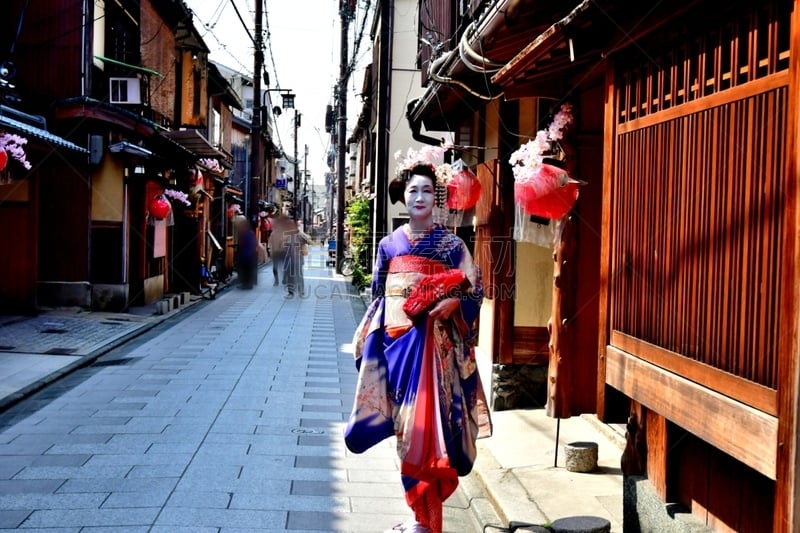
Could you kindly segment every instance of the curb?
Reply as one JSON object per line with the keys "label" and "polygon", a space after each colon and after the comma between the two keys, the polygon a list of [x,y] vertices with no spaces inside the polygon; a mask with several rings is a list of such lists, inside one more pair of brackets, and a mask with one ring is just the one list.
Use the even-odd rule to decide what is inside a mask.
{"label": "curb", "polygon": [[531,499],[527,491],[511,469],[502,469],[488,448],[480,445],[479,441],[478,456],[473,474],[480,485],[487,500],[491,504],[504,531],[511,522],[523,522],[537,524],[547,524],[548,520],[535,501]]}
{"label": "curb", "polygon": [[616,430],[613,426],[599,420],[595,414],[581,414],[579,417],[587,422],[596,430],[608,439],[618,447],[620,451],[624,451],[626,444],[625,434],[619,432],[624,430],[624,426],[620,431]]}
{"label": "curb", "polygon": [[502,523],[493,504],[486,496],[487,492],[485,487],[481,482],[479,475],[474,469],[471,474],[465,477],[459,478],[459,490],[466,499],[468,504],[467,508],[471,515],[474,531],[486,531],[487,528],[505,531],[506,527],[502,525]]}

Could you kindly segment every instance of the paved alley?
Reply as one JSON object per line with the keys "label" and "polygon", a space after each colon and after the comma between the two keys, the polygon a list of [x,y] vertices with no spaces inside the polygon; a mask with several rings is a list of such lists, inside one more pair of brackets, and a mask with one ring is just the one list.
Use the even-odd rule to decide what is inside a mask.
{"label": "paved alley", "polygon": [[[71,533],[76,532],[351,532],[381,531],[407,518],[392,439],[358,457],[346,452],[342,438],[343,423],[350,409],[356,378],[349,342],[364,305],[343,280],[333,278],[321,255],[312,255],[306,270],[307,298],[285,299],[282,287],[273,287],[271,269],[263,268],[255,290],[228,289],[211,301],[204,301],[13,406],[0,417],[0,530]],[[446,503],[446,532],[458,533],[481,530],[472,524],[466,498],[459,492]]]}

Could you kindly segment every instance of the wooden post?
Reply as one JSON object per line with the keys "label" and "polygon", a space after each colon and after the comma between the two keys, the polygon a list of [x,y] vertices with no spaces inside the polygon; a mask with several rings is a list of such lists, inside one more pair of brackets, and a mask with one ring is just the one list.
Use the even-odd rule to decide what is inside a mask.
{"label": "wooden post", "polygon": [[561,223],[560,236],[554,252],[554,260],[552,314],[548,324],[550,339],[549,347],[550,353],[547,388],[548,392],[546,411],[548,416],[558,418],[568,418],[572,415],[570,402],[571,390],[571,379],[574,348],[570,338],[578,332],[571,332],[570,320],[574,315],[575,292],[576,288],[575,277],[577,273],[576,262],[576,224],[571,213]]}

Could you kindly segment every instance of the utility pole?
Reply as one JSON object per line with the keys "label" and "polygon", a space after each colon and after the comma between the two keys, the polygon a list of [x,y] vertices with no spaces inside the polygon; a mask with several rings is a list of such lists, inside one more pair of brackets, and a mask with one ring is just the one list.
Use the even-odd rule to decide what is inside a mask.
{"label": "utility pole", "polygon": [[253,91],[253,113],[251,125],[251,175],[247,216],[252,220],[258,211],[258,203],[261,186],[262,167],[261,150],[261,75],[263,62],[262,37],[263,0],[255,0],[255,23]]}
{"label": "utility pole", "polygon": [[300,116],[296,107],[294,110],[294,144],[293,183],[294,181],[293,190],[293,218],[295,219],[299,218],[298,207],[298,200],[299,192],[298,185],[300,181],[298,159],[298,138],[297,140]]}
{"label": "utility pole", "polygon": [[307,143],[304,147],[304,159],[303,182],[303,200],[302,219],[304,226],[304,231],[308,226],[308,204],[307,200],[308,188],[308,179],[307,160],[309,152]]}
{"label": "utility pole", "polygon": [[345,181],[346,144],[347,80],[349,75],[348,70],[348,35],[349,23],[354,13],[354,2],[350,0],[340,0],[341,35],[340,40],[340,76],[337,91],[337,105],[338,109],[337,118],[338,151],[337,172],[338,176],[337,183],[337,215],[336,248],[336,272],[341,274],[341,267],[344,257]]}

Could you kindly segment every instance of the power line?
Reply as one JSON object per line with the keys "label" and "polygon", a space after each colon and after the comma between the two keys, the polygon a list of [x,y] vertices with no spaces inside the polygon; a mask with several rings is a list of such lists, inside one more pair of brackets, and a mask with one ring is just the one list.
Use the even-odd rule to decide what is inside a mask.
{"label": "power line", "polygon": [[[209,34],[214,38],[220,50],[224,51],[240,68],[241,71],[248,73],[252,71],[253,66],[242,63],[239,57],[230,52],[227,47],[214,32],[212,28],[216,25],[216,22],[210,23],[203,23],[198,14],[193,9],[189,8],[192,15],[198,19],[206,30],[206,33],[201,36],[204,37]],[[214,11],[220,13],[217,17],[217,22],[221,14],[218,9],[224,4],[225,0],[221,0],[220,6]]]}
{"label": "power line", "polygon": [[236,5],[233,0],[230,0],[230,3],[234,10],[241,23],[251,42],[255,44],[255,40],[252,35]]}
{"label": "power line", "polygon": [[277,75],[277,68],[272,47],[271,32],[269,22],[269,12],[265,7],[265,21],[264,25],[265,37],[264,41],[266,44],[266,48],[269,53],[270,59],[272,66],[272,71],[274,74],[274,83],[276,87],[280,87]]}

